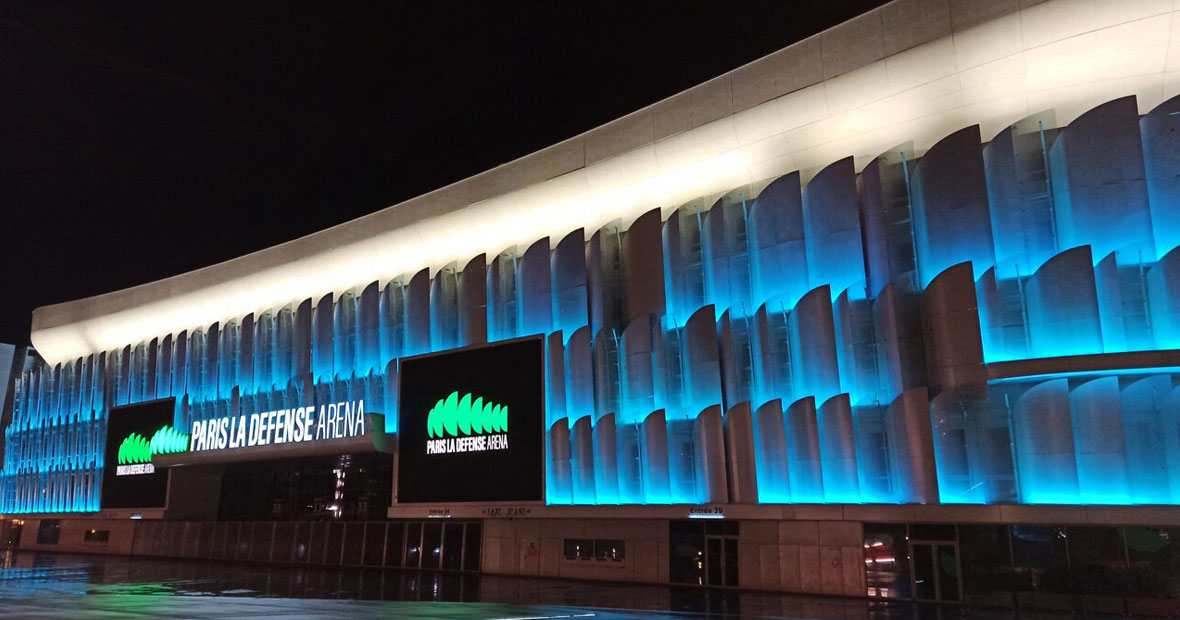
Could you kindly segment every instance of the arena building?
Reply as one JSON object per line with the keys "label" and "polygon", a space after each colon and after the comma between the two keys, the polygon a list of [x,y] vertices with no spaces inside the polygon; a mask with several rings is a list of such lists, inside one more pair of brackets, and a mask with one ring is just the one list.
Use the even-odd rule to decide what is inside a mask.
{"label": "arena building", "polygon": [[244,257],[134,288],[35,310],[30,358],[18,370],[0,480],[0,507],[24,548],[284,563],[383,566],[710,586],[1025,608],[1180,614],[1180,97],[1180,14],[1170,1],[897,0],[626,117],[495,169],[348,223]]}

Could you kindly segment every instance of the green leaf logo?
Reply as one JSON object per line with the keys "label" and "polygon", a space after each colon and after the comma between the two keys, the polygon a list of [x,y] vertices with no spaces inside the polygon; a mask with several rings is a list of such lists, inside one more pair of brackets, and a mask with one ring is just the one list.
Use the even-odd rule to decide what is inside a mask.
{"label": "green leaf logo", "polygon": [[154,434],[150,442],[150,450],[152,455],[159,454],[176,453],[187,451],[189,443],[189,435],[180,433],[170,426],[164,426]]}
{"label": "green leaf logo", "polygon": [[149,463],[151,454],[148,440],[137,433],[132,433],[120,444],[117,455],[117,462],[119,465],[130,464]]}
{"label": "green leaf logo", "polygon": [[427,435],[432,438],[441,438],[447,436],[463,436],[493,433],[503,433],[508,431],[508,410],[506,406],[496,404],[469,393],[461,394],[457,390],[438,401],[429,411],[427,419]]}
{"label": "green leaf logo", "polygon": [[118,465],[150,463],[152,455],[183,452],[188,450],[189,442],[189,435],[181,433],[170,426],[166,425],[157,431],[150,440],[134,432],[124,439],[120,445],[117,454],[117,461]]}

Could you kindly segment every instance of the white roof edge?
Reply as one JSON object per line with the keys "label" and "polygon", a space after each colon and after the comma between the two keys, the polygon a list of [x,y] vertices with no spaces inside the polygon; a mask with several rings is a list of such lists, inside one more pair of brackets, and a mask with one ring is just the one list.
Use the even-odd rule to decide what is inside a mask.
{"label": "white roof edge", "polygon": [[[994,91],[977,83],[964,85],[963,74],[1007,58],[1023,57],[1076,34],[1037,32],[1043,41],[1024,40],[1013,48],[1010,36],[1020,36],[1020,19],[1012,34],[1006,20],[999,18],[973,26],[967,37],[946,34],[806,87],[710,119],[690,101],[690,125],[668,133],[641,126],[641,140],[611,134],[620,119],[466,179],[334,227],[211,266],[115,292],[38,308],[33,312],[32,344],[52,364],[168,334],[441,265],[581,228],[591,230],[618,217],[629,218],[655,207],[668,206],[796,169],[813,170],[852,154],[859,164],[897,143],[912,139],[920,149],[960,126],[981,123],[985,138],[1036,109],[1056,106],[1062,123],[1091,104],[1127,94],[1139,94],[1141,108],[1154,106],[1167,92],[1162,73],[1142,76],[1138,83],[1116,82],[1098,73],[1102,54],[1151,54],[1140,37],[1108,37],[1088,49],[1096,59],[1092,68],[1072,57],[1068,78],[1088,88],[1063,92],[1059,100],[1029,102],[1035,83],[1022,64],[1020,76],[999,68]],[[627,149],[587,162],[587,141],[615,139]],[[684,92],[623,117],[684,114],[668,107],[685,99]],[[772,57],[812,41],[813,37],[721,76],[749,70],[773,75]],[[1092,23],[1089,32],[1148,21],[1128,9],[1108,23]],[[1051,0],[1022,11],[1069,11],[1083,0]],[[1061,69],[1047,52],[1043,69],[1061,80]],[[897,0],[874,12],[906,4],[910,0]],[[822,34],[840,30],[848,21]]]}

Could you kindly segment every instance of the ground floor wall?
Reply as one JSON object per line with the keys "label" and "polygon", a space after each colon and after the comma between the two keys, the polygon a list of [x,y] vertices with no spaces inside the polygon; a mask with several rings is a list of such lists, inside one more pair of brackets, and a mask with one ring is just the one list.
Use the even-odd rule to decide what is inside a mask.
{"label": "ground floor wall", "polygon": [[[638,519],[487,519],[483,570],[490,573],[651,583],[683,583],[687,585],[717,585],[744,589],[854,596],[865,596],[862,523],[846,521],[779,521],[759,520],[737,521]],[[701,566],[701,571],[675,570],[674,563],[691,565],[699,543],[702,564],[712,555],[705,546],[715,539],[724,556],[726,545],[736,545],[737,566],[725,568],[729,574],[710,582],[708,566]],[[620,541],[624,550],[622,558],[587,556],[567,547],[574,541]],[[693,536],[690,529],[700,526],[702,536]],[[689,530],[673,539],[673,531],[681,528]],[[723,530],[723,523],[737,526]]]}
{"label": "ground floor wall", "polygon": [[241,522],[69,517],[21,519],[20,549],[303,565],[402,568],[601,581],[697,586],[904,601],[934,601],[987,607],[1180,617],[1180,521],[1156,518],[1157,523],[1104,523],[1091,520],[1051,521],[1023,512],[1028,519],[1020,523],[829,519],[539,517],[477,518],[454,514],[439,518],[320,522]]}

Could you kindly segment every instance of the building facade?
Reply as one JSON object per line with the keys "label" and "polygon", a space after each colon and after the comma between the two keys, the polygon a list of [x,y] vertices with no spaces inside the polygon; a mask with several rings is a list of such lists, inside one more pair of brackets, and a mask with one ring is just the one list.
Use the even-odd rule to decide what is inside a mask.
{"label": "building facade", "polygon": [[[41,356],[17,377],[0,481],[0,509],[25,521],[24,547],[264,561],[418,567],[1046,608],[1171,614],[1180,610],[1180,124],[1173,4],[1052,0],[1020,8],[984,1],[900,0],[594,131],[466,181],[315,235],[168,280],[35,311],[32,339]],[[409,425],[421,423],[432,438],[510,431],[520,426],[458,392],[436,434],[425,408],[405,406],[422,384],[403,377],[415,360],[495,349],[500,342],[539,342],[537,420],[540,495],[410,501],[406,477],[435,474],[406,455]],[[145,461],[115,454],[107,423],[127,407],[161,402],[181,442],[171,454],[144,436]],[[340,429],[299,446],[274,434],[233,444],[236,419],[328,415]],[[159,505],[110,505],[112,468],[134,464],[172,472]],[[224,451],[209,430],[224,421],[230,437]]]}

